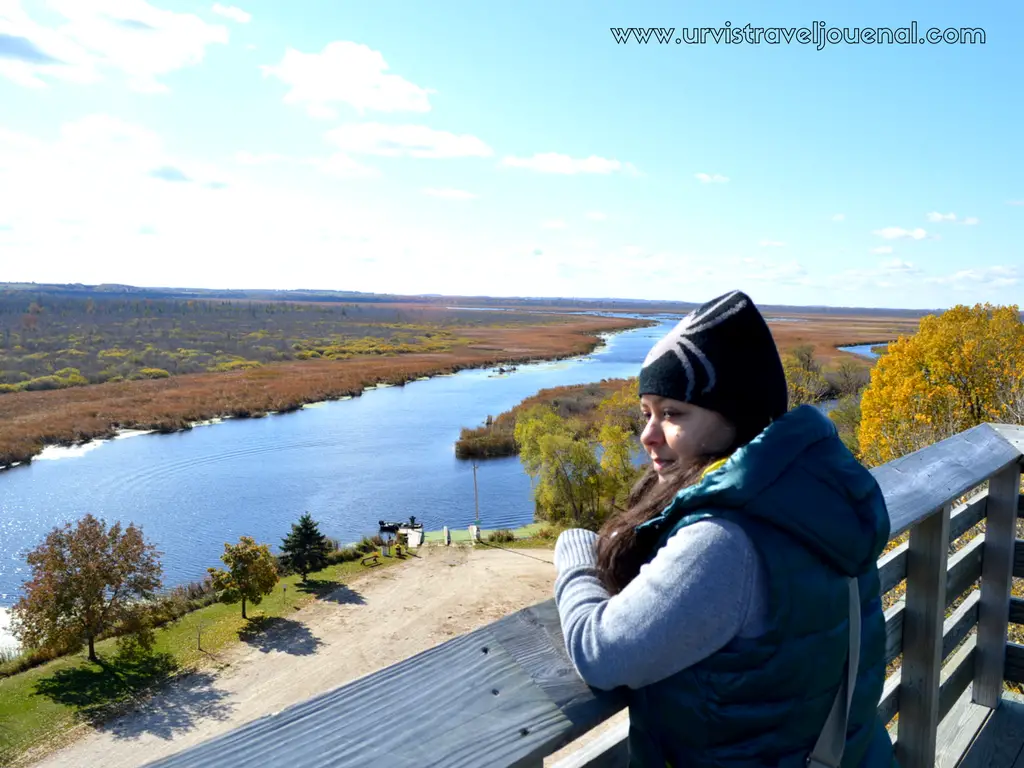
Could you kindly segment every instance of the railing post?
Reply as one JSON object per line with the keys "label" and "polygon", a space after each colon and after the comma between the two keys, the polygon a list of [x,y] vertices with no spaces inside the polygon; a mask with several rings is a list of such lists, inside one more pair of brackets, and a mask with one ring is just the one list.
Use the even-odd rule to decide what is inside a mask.
{"label": "railing post", "polygon": [[972,698],[973,702],[993,709],[997,707],[1002,697],[1008,621],[1016,532],[1017,511],[1021,471],[1020,463],[1015,463],[990,478],[987,505],[987,516],[982,566],[982,575],[976,653],[976,663]]}
{"label": "railing post", "polygon": [[900,768],[935,768],[936,741],[939,718],[939,689],[942,659],[942,648],[951,502],[910,529],[907,562],[907,581],[903,641],[903,654],[899,700],[899,719],[896,749]]}

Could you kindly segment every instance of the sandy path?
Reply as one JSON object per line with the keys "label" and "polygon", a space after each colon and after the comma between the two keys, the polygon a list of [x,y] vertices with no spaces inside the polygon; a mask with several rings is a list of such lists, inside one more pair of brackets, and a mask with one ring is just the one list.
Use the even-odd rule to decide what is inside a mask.
{"label": "sandy path", "polygon": [[220,655],[222,670],[193,673],[145,703],[139,710],[116,719],[33,764],[39,768],[131,768],[181,750],[254,719],[276,711],[370,673],[552,596],[555,572],[552,564],[523,555],[528,553],[550,562],[552,550],[538,551],[436,546],[420,549],[420,556],[402,565],[355,580],[333,600],[316,601],[291,616],[293,621],[277,632],[269,632],[255,644],[242,645]]}

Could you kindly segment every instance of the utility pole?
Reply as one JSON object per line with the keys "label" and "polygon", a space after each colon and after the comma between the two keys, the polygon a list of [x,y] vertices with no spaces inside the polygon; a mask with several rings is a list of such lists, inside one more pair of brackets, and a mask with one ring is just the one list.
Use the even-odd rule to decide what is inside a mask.
{"label": "utility pole", "polygon": [[480,523],[479,514],[478,491],[476,470],[478,466],[474,460],[473,464],[474,488],[475,512],[475,519],[474,524],[479,527]]}

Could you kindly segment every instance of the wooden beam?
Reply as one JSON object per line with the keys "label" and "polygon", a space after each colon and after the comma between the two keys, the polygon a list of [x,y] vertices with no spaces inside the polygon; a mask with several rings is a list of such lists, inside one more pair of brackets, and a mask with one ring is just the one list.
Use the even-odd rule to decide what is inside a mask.
{"label": "wooden beam", "polygon": [[937,731],[940,719],[939,702],[945,596],[947,579],[947,559],[951,505],[948,501],[942,508],[913,527],[910,532],[907,566],[907,590],[904,617],[904,648],[899,695],[899,738],[897,742],[897,759],[902,768],[934,768]]}
{"label": "wooden beam", "polygon": [[506,768],[527,766],[540,768],[544,758],[621,710],[624,704],[618,693],[592,690],[577,675],[565,651],[552,599],[428,650],[372,674],[154,763],[151,768],[213,768],[228,765],[252,765],[303,768],[377,764],[405,768]]}
{"label": "wooden beam", "polygon": [[989,484],[988,512],[986,525],[978,631],[976,675],[973,688],[973,702],[995,709],[1002,697],[1006,640],[1015,548],[1018,498],[1020,494],[1021,466],[1015,463],[991,478]]}
{"label": "wooden beam", "polygon": [[895,538],[929,515],[933,511],[955,500],[993,475],[1020,459],[1021,453],[1015,442],[1017,432],[1002,430],[1003,425],[982,424],[871,470],[884,493],[891,520],[891,537]]}

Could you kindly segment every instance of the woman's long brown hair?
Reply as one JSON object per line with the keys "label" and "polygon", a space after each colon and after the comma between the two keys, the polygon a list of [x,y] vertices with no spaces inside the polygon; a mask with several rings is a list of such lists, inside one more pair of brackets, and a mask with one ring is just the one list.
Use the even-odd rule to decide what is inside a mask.
{"label": "woman's long brown hair", "polygon": [[597,564],[599,575],[606,589],[612,594],[620,592],[638,573],[640,568],[650,555],[649,549],[650,543],[638,541],[634,528],[663,512],[678,491],[699,481],[702,473],[709,465],[733,452],[731,448],[727,453],[703,456],[688,466],[670,475],[664,483],[658,483],[658,473],[650,466],[633,487],[628,497],[626,509],[610,517],[600,529],[597,547]]}

